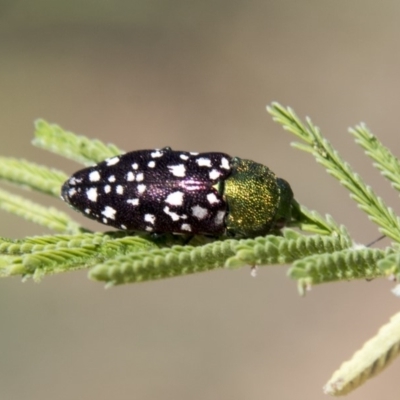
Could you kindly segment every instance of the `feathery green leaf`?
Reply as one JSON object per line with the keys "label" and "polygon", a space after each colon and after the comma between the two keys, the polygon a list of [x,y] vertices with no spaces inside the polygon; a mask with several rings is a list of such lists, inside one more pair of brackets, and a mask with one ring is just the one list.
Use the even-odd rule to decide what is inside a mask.
{"label": "feathery green leaf", "polygon": [[383,371],[400,353],[400,313],[396,313],[391,319],[389,323],[381,327],[377,335],[364,344],[362,348],[354,354],[351,360],[345,362],[341,366],[333,375],[324,388],[324,393],[336,396],[347,394],[363,384],[367,380]]}
{"label": "feathery green leaf", "polygon": [[382,272],[385,276],[391,276],[395,277],[398,282],[400,279],[400,253],[398,248],[395,253],[389,255],[378,262],[378,266]]}
{"label": "feathery green leaf", "polygon": [[33,237],[13,242],[4,241],[0,241],[0,251],[19,256],[9,260],[13,261],[3,266],[0,272],[1,277],[13,275],[33,276],[36,279],[40,279],[43,275],[51,274],[79,269],[84,269],[114,257],[118,255],[157,248],[156,243],[139,236],[132,236],[120,237],[120,233],[100,234],[83,233],[76,235],[59,235],[52,238],[51,236]]}
{"label": "feathery green leaf", "polygon": [[189,274],[214,269],[223,266],[225,261],[235,253],[235,247],[241,242],[247,240],[227,240],[223,241],[218,241],[198,247],[190,246],[174,246],[167,248],[138,252],[116,257],[94,267],[89,273],[89,277],[93,279],[106,282],[110,285],[113,285],[159,279]]}
{"label": "feathery green leaf", "polygon": [[377,263],[393,251],[391,248],[384,250],[369,248],[362,246],[321,254],[309,256],[294,262],[288,273],[290,277],[297,280],[300,293],[302,294],[313,285],[343,280],[365,279],[369,280],[375,278],[384,276],[382,272],[378,267]]}
{"label": "feathery green leaf", "polygon": [[57,154],[86,165],[92,165],[102,161],[107,158],[124,153],[113,144],[104,145],[101,141],[89,139],[64,130],[56,124],[50,124],[43,120],[37,120],[35,124],[35,138],[33,142],[34,145]]}
{"label": "feathery green leaf", "polygon": [[305,207],[297,203],[297,201],[293,201],[292,210],[292,216],[294,221],[290,226],[295,226],[299,228],[303,231],[317,234],[326,235],[338,234],[343,235],[345,234],[349,236],[348,232],[344,226],[339,226],[333,219],[329,214],[324,218],[315,211],[310,211]]}
{"label": "feathery green leaf", "polygon": [[66,214],[51,207],[45,207],[16,195],[13,195],[6,191],[0,189],[0,209],[4,210],[19,216],[25,219],[54,230],[69,233],[80,232],[81,229],[79,225],[75,222]]}
{"label": "feathery green leaf", "polygon": [[12,263],[2,270],[2,276],[22,275],[25,277],[33,277],[36,281],[41,279],[44,275],[70,271],[79,269],[83,269],[93,265],[98,261],[98,246],[92,245],[87,245],[76,248],[72,247],[60,249],[56,249],[45,251],[38,251],[34,253],[23,255],[14,259]]}
{"label": "feathery green leaf", "polygon": [[311,236],[297,235],[297,237],[293,235],[293,231],[288,230],[290,235],[286,236],[286,230],[284,230],[285,237],[281,237],[272,235],[242,242],[235,247],[235,255],[229,258],[225,265],[228,267],[241,267],[245,265],[259,265],[286,264],[313,254],[323,254],[345,249],[353,245],[347,236],[323,236],[319,235]]}
{"label": "feathery green leaf", "polygon": [[73,235],[58,235],[36,236],[14,241],[1,239],[0,242],[0,254],[19,255],[62,248],[87,246],[90,245],[99,245],[111,239],[109,235],[98,233],[78,233]]}
{"label": "feathery green leaf", "polygon": [[383,176],[387,178],[391,182],[393,187],[400,192],[400,162],[389,149],[384,146],[369,130],[365,124],[360,124],[353,129],[349,129],[350,133],[354,135],[357,143],[363,147],[367,155],[373,159],[374,161],[373,165],[379,169]]}
{"label": "feathery green leaf", "polygon": [[304,125],[290,108],[285,108],[274,102],[267,110],[272,115],[274,120],[282,124],[285,129],[290,131],[305,141],[306,145],[294,143],[293,146],[311,152],[319,163],[323,165],[327,170],[327,172],[339,180],[341,184],[349,190],[351,196],[358,204],[360,208],[368,214],[369,218],[379,226],[380,231],[400,244],[400,220],[386,204],[361,179],[351,168],[349,164],[341,159],[338,153],[333,148],[329,142],[321,136],[319,129],[313,125],[311,119],[307,118]]}
{"label": "feathery green leaf", "polygon": [[0,157],[0,178],[6,181],[22,187],[31,189],[57,197],[60,197],[60,188],[64,181],[68,178],[67,175],[60,171],[35,164],[27,161],[10,158]]}

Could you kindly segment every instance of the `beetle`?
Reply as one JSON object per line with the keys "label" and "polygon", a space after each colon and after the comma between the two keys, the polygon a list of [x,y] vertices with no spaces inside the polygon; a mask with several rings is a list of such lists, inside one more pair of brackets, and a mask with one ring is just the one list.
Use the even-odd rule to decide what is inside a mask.
{"label": "beetle", "polygon": [[199,153],[173,150],[169,147],[158,149],[133,151],[107,159],[94,166],[82,169],[72,175],[63,185],[61,191],[61,198],[75,209],[90,218],[118,229],[159,233],[200,234],[222,237],[249,238],[278,231],[290,221],[293,198],[292,189],[286,181],[277,177],[268,167],[250,160],[243,159],[218,152]]}

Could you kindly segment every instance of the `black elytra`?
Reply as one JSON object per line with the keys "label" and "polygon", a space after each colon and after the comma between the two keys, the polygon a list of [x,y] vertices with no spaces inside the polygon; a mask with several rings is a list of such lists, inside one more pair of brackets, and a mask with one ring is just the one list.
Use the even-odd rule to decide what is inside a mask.
{"label": "black elytra", "polygon": [[104,161],[94,166],[76,172],[62,187],[62,198],[74,208],[83,213],[88,217],[115,228],[162,233],[166,232],[221,235],[225,229],[223,223],[228,206],[215,186],[218,181],[226,179],[230,173],[229,156],[222,153],[209,153],[199,154],[172,150],[165,148],[160,150],[143,150],[130,152]]}

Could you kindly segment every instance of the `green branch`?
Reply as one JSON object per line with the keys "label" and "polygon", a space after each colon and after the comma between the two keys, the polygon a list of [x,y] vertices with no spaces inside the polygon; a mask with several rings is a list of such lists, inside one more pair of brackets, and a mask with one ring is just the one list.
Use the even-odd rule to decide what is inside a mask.
{"label": "green branch", "polygon": [[399,243],[400,241],[400,220],[388,206],[362,180],[351,168],[347,162],[343,161],[337,152],[326,139],[322,137],[318,128],[314,126],[310,118],[306,118],[306,124],[303,124],[300,120],[290,108],[285,108],[274,102],[272,106],[267,108],[268,112],[272,115],[274,120],[282,124],[284,128],[303,140],[306,144],[294,142],[293,146],[299,149],[310,153],[315,157],[317,162],[321,164],[326,168],[327,172],[339,180],[340,183],[349,190],[351,197],[357,202],[359,207],[368,214],[369,218],[378,225],[381,232]]}
{"label": "green branch", "polygon": [[[292,264],[287,274],[297,282],[300,294],[317,284],[358,279],[372,279],[390,275],[400,279],[400,219],[363,181],[339,155],[308,117],[303,123],[292,110],[275,103],[267,108],[274,120],[303,141],[292,144],[297,148],[312,154],[318,162],[349,191],[350,195],[381,231],[396,243],[384,250],[355,245],[346,227],[335,222],[329,215],[322,216],[293,200],[290,226],[299,230],[285,228],[280,234],[241,240],[197,236],[192,238],[171,234],[158,236],[128,232],[92,233],[83,228],[62,211],[35,203],[28,199],[0,189],[0,209],[4,210],[51,229],[60,234],[30,237],[19,240],[0,238],[0,277],[17,276],[38,280],[47,275],[87,268],[90,278],[106,283],[110,286],[179,276],[221,268],[231,269],[246,266],[259,266]],[[355,358],[355,363],[340,370],[326,386],[326,391],[333,395],[346,393],[387,365],[381,360],[392,360],[396,354],[400,337],[397,316],[385,331],[390,331],[391,341],[386,344],[381,332]],[[34,145],[85,165],[91,165],[121,153],[116,146],[73,134],[56,125],[37,120]],[[19,159],[0,157],[0,180],[21,187],[59,198],[60,188],[68,176],[60,171]],[[350,131],[358,143],[396,190],[400,190],[400,161],[372,135],[363,124]],[[66,205],[60,201],[60,208],[66,210]]]}

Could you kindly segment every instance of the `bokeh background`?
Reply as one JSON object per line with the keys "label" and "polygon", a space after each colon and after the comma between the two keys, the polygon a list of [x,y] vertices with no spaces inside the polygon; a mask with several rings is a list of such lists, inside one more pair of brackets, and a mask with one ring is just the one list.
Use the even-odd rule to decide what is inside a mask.
{"label": "bokeh background", "polygon": [[[308,155],[289,147],[293,138],[272,122],[264,107],[273,101],[292,106],[301,117],[308,115],[356,170],[399,212],[399,199],[348,135],[347,128],[363,120],[395,154],[399,154],[398,107],[400,102],[399,1],[362,0],[222,0],[218,1],[148,0],[79,1],[45,0],[0,0],[0,146],[2,155],[22,157],[73,173],[80,166],[30,146],[35,118],[41,117],[75,132],[114,143],[126,150],[166,146],[193,151],[222,151],[264,163],[291,183],[298,200],[312,209],[333,215],[336,220],[347,225],[357,242],[365,244],[377,237],[377,230],[349,198],[347,192]],[[349,358],[398,309],[399,301],[390,292],[392,284],[385,280],[340,283],[316,287],[304,298],[299,298],[295,283],[286,277],[287,266],[260,268],[257,279],[250,278],[249,269],[219,271],[105,290],[101,284],[87,280],[85,271],[51,277],[38,284],[12,279],[0,281],[0,400],[94,399],[206,399],[323,399],[322,386],[341,362]],[[350,396],[354,399],[391,399],[397,394],[399,362]],[[0,212],[0,235],[15,238],[51,232]],[[62,202],[32,195],[36,199],[72,213]],[[104,228],[91,222],[87,225],[98,230]]]}

